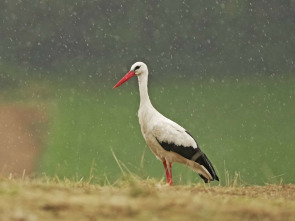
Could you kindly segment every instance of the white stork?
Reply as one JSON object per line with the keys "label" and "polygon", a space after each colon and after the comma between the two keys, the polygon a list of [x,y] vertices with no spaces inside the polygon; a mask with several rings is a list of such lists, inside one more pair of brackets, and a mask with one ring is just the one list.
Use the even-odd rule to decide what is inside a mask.
{"label": "white stork", "polygon": [[[173,182],[172,177],[172,163],[176,162],[181,163],[186,165],[198,173],[203,180],[207,183],[214,180],[220,181],[211,163],[204,153],[201,150],[197,143],[188,131],[176,123],[165,117],[154,108],[149,98],[147,85],[148,83],[148,69],[146,64],[142,62],[137,62],[131,66],[130,71],[113,87],[116,88],[134,76],[138,77],[140,96],[140,106],[138,112],[138,116],[143,136],[148,146],[158,159],[162,161],[166,172],[167,181],[171,186]],[[167,167],[167,162],[169,165],[169,171]]]}

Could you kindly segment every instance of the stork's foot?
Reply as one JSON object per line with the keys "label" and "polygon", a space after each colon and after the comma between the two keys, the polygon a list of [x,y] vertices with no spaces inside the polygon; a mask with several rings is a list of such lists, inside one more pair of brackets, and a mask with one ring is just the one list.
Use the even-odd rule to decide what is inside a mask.
{"label": "stork's foot", "polygon": [[167,179],[167,183],[171,186],[173,185],[173,181],[172,178],[168,178],[170,179]]}

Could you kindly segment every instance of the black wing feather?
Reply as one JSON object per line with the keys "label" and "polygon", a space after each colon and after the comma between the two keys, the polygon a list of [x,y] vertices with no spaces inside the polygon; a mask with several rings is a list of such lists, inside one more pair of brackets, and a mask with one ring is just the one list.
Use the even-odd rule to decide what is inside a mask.
{"label": "black wing feather", "polygon": [[161,142],[156,138],[159,144],[167,151],[171,151],[177,153],[187,159],[191,159],[194,154],[196,154],[197,150],[195,148],[191,147],[185,147],[181,145],[179,146],[173,143],[163,142]]}
{"label": "black wing feather", "polygon": [[[212,164],[204,153],[202,153],[202,154],[198,159],[197,158],[195,162],[199,163],[199,164],[204,166],[208,171],[212,177],[214,181],[215,180],[219,181],[219,179],[216,173]],[[200,175],[202,179],[203,179],[205,183],[208,183],[208,180],[204,177],[201,175]]]}
{"label": "black wing feather", "polygon": [[[180,145],[177,145],[173,143],[163,142],[161,142],[156,138],[159,144],[167,151],[171,151],[176,153],[182,156],[187,159],[192,160],[198,163],[206,168],[212,177],[213,179],[211,180],[215,180],[219,181],[219,179],[215,171],[213,166],[207,157],[201,150],[197,143],[198,148],[188,147]],[[203,179],[205,183],[208,183],[208,179],[203,176],[199,174],[202,179]],[[192,137],[195,140],[190,133],[186,131],[186,133]]]}

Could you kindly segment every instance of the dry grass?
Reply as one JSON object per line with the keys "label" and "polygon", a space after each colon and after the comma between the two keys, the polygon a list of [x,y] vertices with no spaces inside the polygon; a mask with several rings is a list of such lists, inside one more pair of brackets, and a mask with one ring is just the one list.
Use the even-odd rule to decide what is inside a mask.
{"label": "dry grass", "polygon": [[117,219],[122,220],[294,220],[295,214],[295,185],[238,186],[221,187],[221,186],[212,187],[204,185],[188,186],[171,186],[152,180],[143,180],[131,178],[119,181],[112,185],[105,186],[95,185],[87,183],[43,179],[45,180],[12,180],[4,179],[0,180],[0,220],[4,221],[9,220],[33,221],[42,220],[113,220]]}

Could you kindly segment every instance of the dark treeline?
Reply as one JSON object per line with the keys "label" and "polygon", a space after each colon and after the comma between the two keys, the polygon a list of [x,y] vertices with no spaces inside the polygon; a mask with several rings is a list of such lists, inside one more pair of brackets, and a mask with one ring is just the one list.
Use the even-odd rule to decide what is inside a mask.
{"label": "dark treeline", "polygon": [[0,4],[0,61],[23,66],[70,73],[85,73],[108,74],[112,71],[128,67],[136,60],[141,60],[149,63],[151,69],[158,69],[167,72],[181,73],[202,75],[211,74],[253,74],[257,73],[274,74],[289,73],[294,70],[295,52],[295,0],[263,0],[259,1],[249,0],[220,0],[216,1],[200,0],[190,0],[176,1],[166,0],[128,1],[92,0],[19,0],[15,1],[3,0]]}

